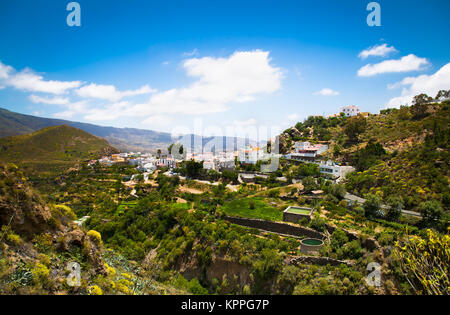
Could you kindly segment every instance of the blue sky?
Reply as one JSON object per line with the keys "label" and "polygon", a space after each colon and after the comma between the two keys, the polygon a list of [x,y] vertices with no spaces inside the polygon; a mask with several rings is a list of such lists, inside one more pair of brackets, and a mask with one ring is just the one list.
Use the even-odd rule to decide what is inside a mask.
{"label": "blue sky", "polygon": [[376,112],[383,108],[408,102],[414,94],[422,92],[433,93],[440,89],[450,89],[450,21],[447,16],[450,9],[450,1],[425,1],[415,0],[377,1],[381,7],[381,27],[369,27],[366,22],[368,1],[360,0],[275,1],[259,0],[196,1],[80,0],[82,27],[69,27],[66,23],[68,0],[1,0],[0,5],[0,107],[22,113],[123,127],[132,127],[165,131],[192,129],[195,121],[211,127],[207,133],[218,133],[226,127],[277,126],[282,129],[310,115],[328,115],[339,111],[340,107],[353,104],[365,111]]}

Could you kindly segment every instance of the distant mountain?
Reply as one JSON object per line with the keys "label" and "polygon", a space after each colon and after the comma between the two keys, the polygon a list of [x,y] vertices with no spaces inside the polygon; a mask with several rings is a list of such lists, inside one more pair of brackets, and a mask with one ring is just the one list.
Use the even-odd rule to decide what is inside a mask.
{"label": "distant mountain", "polygon": [[[122,151],[142,151],[155,152],[159,149],[166,150],[168,146],[174,142],[172,138],[171,134],[149,130],[130,128],[125,128],[105,127],[92,124],[69,121],[65,120],[44,118],[12,112],[5,109],[0,109],[0,137],[12,136],[25,134],[39,130],[46,127],[64,125],[71,126],[85,131],[95,136],[104,138],[112,145]],[[226,147],[233,150],[237,150],[242,148],[249,144],[256,145],[257,143],[251,140],[233,137],[201,137],[197,135],[185,135],[175,140],[183,144],[186,148],[189,147],[199,153],[204,147],[209,152],[212,143],[216,143],[216,147]]]}
{"label": "distant mountain", "polygon": [[0,162],[16,164],[24,168],[27,172],[40,173],[58,171],[77,166],[81,161],[89,159],[97,158],[102,155],[114,153],[119,151],[108,144],[106,140],[92,135],[82,130],[65,125],[48,127],[29,134],[7,137],[0,139]]}
{"label": "distant mountain", "polygon": [[57,119],[44,118],[21,114],[13,112],[0,108],[0,137],[12,136],[25,134],[39,130],[46,127],[54,126],[65,125],[80,129],[93,135],[104,138],[112,145],[123,151],[134,150],[156,150],[159,148],[164,149],[173,142],[170,134],[147,130],[127,128],[123,128],[105,127],[92,124],[83,123]]}

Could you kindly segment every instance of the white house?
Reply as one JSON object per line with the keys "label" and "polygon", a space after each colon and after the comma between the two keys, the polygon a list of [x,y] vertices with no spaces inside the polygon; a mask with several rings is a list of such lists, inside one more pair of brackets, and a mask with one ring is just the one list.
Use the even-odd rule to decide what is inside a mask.
{"label": "white house", "polygon": [[216,166],[213,160],[206,160],[208,161],[203,161],[203,168],[206,170],[216,170]]}
{"label": "white house", "polygon": [[342,112],[344,113],[346,117],[351,117],[359,115],[360,111],[359,107],[352,105],[351,106],[347,106],[342,108],[341,111]]}
{"label": "white house", "polygon": [[258,160],[262,159],[262,154],[263,152],[258,148],[249,148],[243,150],[239,152],[238,160],[242,163],[247,164],[255,164],[259,161]]}
{"label": "white house", "polygon": [[315,145],[311,145],[310,142],[296,142],[295,145],[295,152],[287,155],[286,158],[289,159],[297,160],[307,162],[314,162],[318,155],[319,155],[323,153],[329,149],[328,145],[323,145],[319,144]]}
{"label": "white house", "polygon": [[164,167],[175,168],[176,166],[176,161],[172,158],[159,158],[161,159],[157,160],[157,167]]}
{"label": "white house", "polygon": [[337,164],[330,160],[325,163],[319,164],[319,169],[320,173],[331,179],[336,179],[339,181],[345,178],[347,174],[355,170],[355,168],[351,166],[342,166]]}
{"label": "white house", "polygon": [[151,163],[148,163],[144,165],[143,168],[145,172],[152,172],[156,170],[157,168],[155,164]]}

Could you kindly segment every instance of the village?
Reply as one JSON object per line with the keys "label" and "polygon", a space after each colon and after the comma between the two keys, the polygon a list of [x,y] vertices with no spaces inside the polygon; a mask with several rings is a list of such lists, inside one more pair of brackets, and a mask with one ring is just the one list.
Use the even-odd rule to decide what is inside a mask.
{"label": "village", "polygon": [[[133,166],[139,173],[143,174],[145,182],[151,174],[157,170],[164,170],[165,175],[170,176],[179,175],[175,171],[184,161],[194,161],[202,164],[203,169],[207,171],[212,171],[220,173],[224,171],[237,171],[239,174],[238,178],[240,183],[254,183],[257,178],[267,179],[271,172],[264,172],[255,166],[270,162],[273,159],[282,159],[288,163],[298,164],[299,163],[308,163],[318,165],[321,176],[337,183],[341,182],[345,178],[347,174],[355,170],[354,166],[342,165],[331,160],[322,159],[322,155],[329,150],[329,144],[313,144],[308,141],[297,141],[294,145],[294,149],[287,154],[269,153],[266,147],[254,145],[248,145],[243,149],[236,151],[212,152],[200,152],[192,151],[187,148],[182,156],[178,155],[172,155],[169,151],[162,153],[160,149],[157,154],[134,152],[125,152],[104,156],[97,160],[92,160],[88,162],[88,166],[92,166],[97,163],[104,166],[111,166],[114,164],[121,164]],[[361,113],[359,107],[353,105],[342,108],[340,113],[335,115],[344,115],[347,117],[352,117],[360,115],[365,116],[370,113]],[[278,175],[277,180],[281,182],[287,182],[286,178]],[[133,181],[136,174],[124,180],[127,181]]]}

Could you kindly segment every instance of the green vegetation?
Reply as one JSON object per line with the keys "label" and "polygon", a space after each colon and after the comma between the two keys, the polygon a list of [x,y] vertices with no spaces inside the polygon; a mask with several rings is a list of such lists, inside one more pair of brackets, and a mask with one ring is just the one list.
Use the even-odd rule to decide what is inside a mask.
{"label": "green vegetation", "polygon": [[273,221],[282,221],[282,210],[279,209],[268,204],[265,198],[257,197],[248,197],[250,198],[236,199],[231,201],[224,204],[221,209],[226,215],[233,216],[261,219]]}
{"label": "green vegetation", "polygon": [[6,163],[14,163],[20,166],[28,173],[57,173],[79,165],[83,160],[98,158],[103,154],[118,152],[103,139],[98,138],[78,129],[62,125],[64,126],[49,127],[30,134],[4,138],[0,139],[0,161]]}
{"label": "green vegetation", "polygon": [[441,236],[429,229],[424,238],[416,236],[409,239],[403,244],[398,243],[396,248],[395,255],[402,271],[402,275],[407,278],[409,283],[417,294],[440,295],[449,295],[450,283],[448,273],[450,257],[450,235]]}
{"label": "green vegetation", "polygon": [[[414,106],[382,111],[380,115],[351,118],[341,116],[331,118],[311,117],[282,134],[281,145],[288,151],[295,141],[331,142],[331,149],[326,155],[341,162],[354,164],[357,168],[343,183],[337,184],[320,176],[317,165],[282,160],[279,169],[265,178],[257,177],[253,183],[239,184],[236,171],[205,171],[200,163],[191,160],[181,163],[175,172],[188,177],[165,176],[166,169],[158,170],[144,182],[142,174],[134,181],[123,181],[140,173],[131,165],[88,165],[85,161],[110,146],[104,141],[67,126],[50,128],[28,135],[3,139],[0,158],[18,163],[0,167],[0,294],[84,294],[97,295],[122,294],[448,294],[448,232],[450,193],[448,182],[448,102],[432,103],[423,95],[417,98]],[[320,252],[307,255],[335,263],[322,266],[309,257],[308,263],[298,263],[301,252],[299,239],[232,224],[224,219],[227,215],[281,222],[285,208],[291,206],[314,208],[314,217],[299,224],[327,235]],[[375,261],[384,267],[382,286],[377,289],[366,284],[367,265]],[[82,272],[82,284],[76,289],[68,285],[66,265],[71,262],[79,262]],[[344,198],[348,191],[367,198],[363,205],[351,203]],[[403,209],[420,211],[422,218],[402,214]],[[291,208],[294,213],[309,214],[309,211]],[[239,171],[256,167],[237,165]],[[82,217],[81,228],[72,221]],[[41,158],[46,167],[35,167]],[[196,179],[212,181],[212,185]]]}

